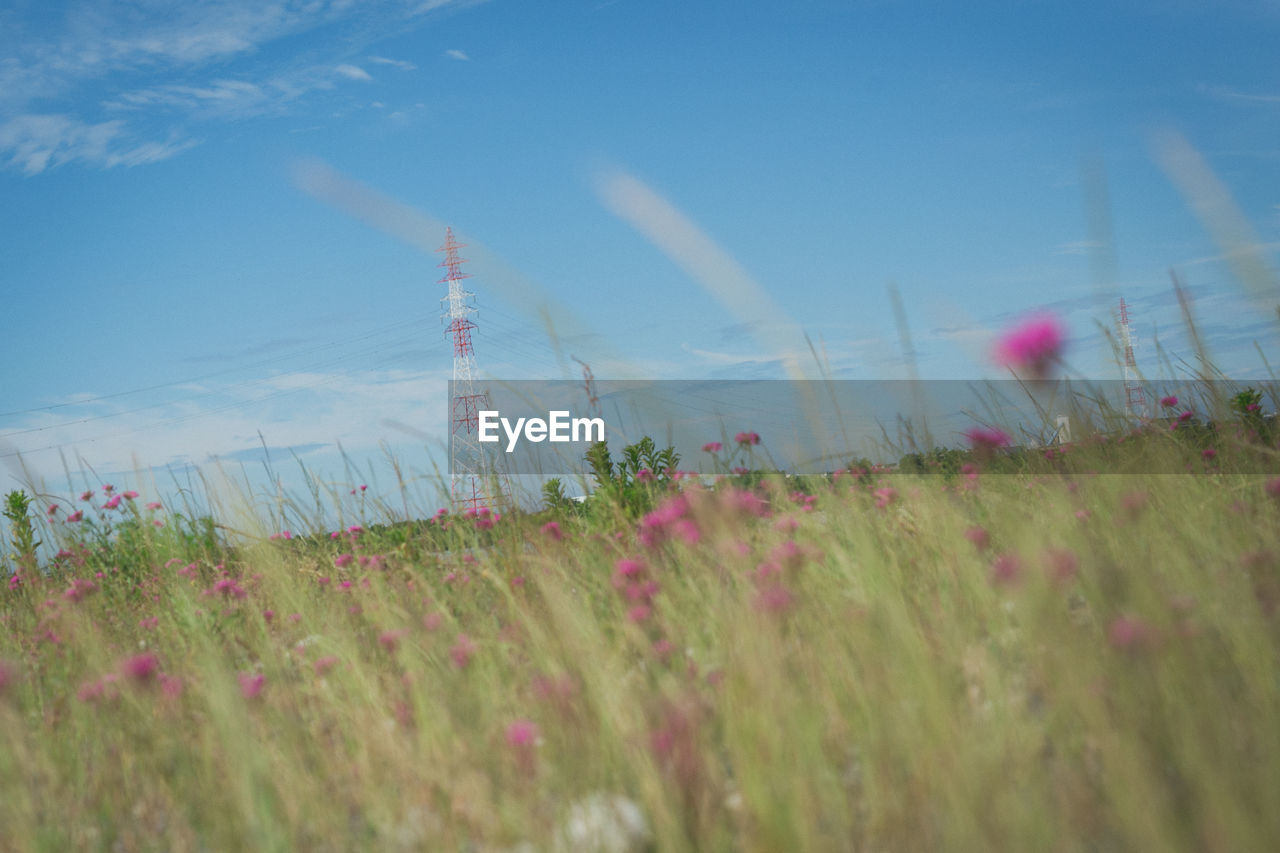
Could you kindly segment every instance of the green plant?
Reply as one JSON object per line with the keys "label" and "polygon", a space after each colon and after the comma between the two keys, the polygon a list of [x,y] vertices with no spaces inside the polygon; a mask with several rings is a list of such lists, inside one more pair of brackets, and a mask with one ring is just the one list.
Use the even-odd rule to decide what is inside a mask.
{"label": "green plant", "polygon": [[13,556],[19,568],[34,572],[37,567],[36,549],[43,543],[36,540],[33,525],[28,513],[31,500],[21,489],[7,493],[3,514],[9,519],[11,535],[10,544],[15,552]]}
{"label": "green plant", "polygon": [[562,481],[558,478],[551,478],[543,483],[542,490],[543,501],[548,510],[562,510],[571,506],[573,502],[565,493]]}
{"label": "green plant", "polygon": [[680,458],[672,445],[660,451],[652,438],[647,436],[635,443],[624,447],[619,460],[615,466],[606,441],[594,442],[585,457],[597,482],[597,497],[617,504],[629,513],[636,514],[646,511],[652,506],[654,494],[666,488],[673,480]]}

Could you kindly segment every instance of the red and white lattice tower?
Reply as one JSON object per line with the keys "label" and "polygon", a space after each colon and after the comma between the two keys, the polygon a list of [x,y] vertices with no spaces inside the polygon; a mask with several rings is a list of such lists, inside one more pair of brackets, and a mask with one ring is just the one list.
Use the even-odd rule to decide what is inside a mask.
{"label": "red and white lattice tower", "polygon": [[440,282],[448,285],[448,294],[440,300],[446,304],[442,316],[447,323],[446,334],[453,342],[453,365],[450,407],[450,452],[451,496],[455,512],[477,511],[495,507],[500,496],[490,493],[498,487],[494,467],[479,443],[478,427],[479,411],[491,408],[488,392],[475,386],[476,362],[470,334],[477,326],[469,317],[475,312],[474,295],[463,288],[462,280],[472,276],[460,271],[460,264],[467,262],[457,254],[462,245],[457,242],[450,227],[446,229],[446,242],[436,251],[445,252],[445,260],[438,265],[448,271]]}
{"label": "red and white lattice tower", "polygon": [[1147,410],[1145,393],[1139,379],[1134,351],[1137,346],[1137,341],[1131,330],[1127,305],[1121,297],[1117,316],[1119,343],[1123,351],[1123,361],[1122,368],[1124,384],[1126,410],[1131,417],[1142,419],[1147,416]]}

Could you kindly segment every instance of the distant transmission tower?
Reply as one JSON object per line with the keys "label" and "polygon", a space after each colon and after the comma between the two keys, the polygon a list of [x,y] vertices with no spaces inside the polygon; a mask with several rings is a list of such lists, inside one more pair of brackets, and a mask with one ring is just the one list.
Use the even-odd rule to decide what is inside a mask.
{"label": "distant transmission tower", "polygon": [[1141,419],[1147,417],[1147,410],[1145,392],[1139,380],[1134,352],[1137,342],[1131,331],[1127,306],[1121,297],[1117,317],[1119,341],[1123,351],[1124,360],[1122,367],[1125,392],[1126,410],[1131,417]]}
{"label": "distant transmission tower", "polygon": [[470,334],[477,325],[468,318],[475,312],[474,295],[463,288],[462,280],[471,276],[460,271],[460,264],[467,262],[458,256],[459,245],[450,226],[446,231],[446,242],[437,251],[445,252],[445,259],[439,266],[447,269],[447,273],[439,282],[448,284],[448,294],[440,300],[448,303],[442,315],[453,344],[452,396],[450,402],[450,441],[451,497],[455,512],[475,511],[495,507],[502,495],[490,494],[493,489],[501,490],[491,458],[480,446],[478,432],[479,411],[491,408],[488,392],[475,386],[476,362]]}

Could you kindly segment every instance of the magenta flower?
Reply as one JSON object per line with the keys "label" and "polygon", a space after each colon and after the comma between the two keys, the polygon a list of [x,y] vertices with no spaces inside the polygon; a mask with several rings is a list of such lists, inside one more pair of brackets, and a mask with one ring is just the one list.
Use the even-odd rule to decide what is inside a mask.
{"label": "magenta flower", "polygon": [[967,431],[964,435],[969,442],[973,451],[990,452],[998,448],[1009,446],[1010,438],[1008,434],[997,428],[990,428],[976,427]]}
{"label": "magenta flower", "polygon": [[995,559],[992,566],[992,581],[997,584],[1010,584],[1017,581],[1022,572],[1022,563],[1014,554],[1002,554]]}
{"label": "magenta flower", "polygon": [[717,441],[709,442],[702,447],[703,452],[715,453],[721,451],[723,447],[722,443]]}
{"label": "magenta flower", "polygon": [[1203,459],[1207,461],[1215,458],[1217,454],[1216,449],[1212,448],[1205,448],[1201,454]]}
{"label": "magenta flower", "polygon": [[1114,648],[1125,650],[1138,648],[1146,644],[1151,638],[1151,631],[1143,621],[1134,617],[1121,616],[1113,620],[1108,631],[1108,640]]}
{"label": "magenta flower", "polygon": [[1160,402],[1163,407],[1170,408],[1178,406],[1178,397],[1171,395],[1160,398]]}
{"label": "magenta flower", "polygon": [[242,695],[247,699],[254,699],[259,696],[265,683],[265,676],[261,673],[239,673],[238,679]]}
{"label": "magenta flower", "polygon": [[339,663],[339,658],[335,656],[323,656],[315,661],[313,666],[316,675],[323,675]]}
{"label": "magenta flower", "polygon": [[477,648],[473,641],[464,633],[458,635],[454,645],[450,651],[450,655],[453,662],[458,668],[466,668],[476,652]]}
{"label": "magenta flower", "polygon": [[990,543],[990,536],[984,527],[976,526],[966,530],[965,537],[980,551],[986,550]]}
{"label": "magenta flower", "polygon": [[355,559],[353,555],[349,553],[344,553],[335,557],[334,562],[335,567],[341,569],[350,565]]}
{"label": "magenta flower", "polygon": [[1007,333],[998,343],[994,352],[995,361],[1001,365],[1024,373],[1033,378],[1046,378],[1052,367],[1059,359],[1064,342],[1064,333],[1061,323],[1052,315],[1042,314],[1027,319]]}
{"label": "magenta flower", "polygon": [[549,521],[542,526],[541,530],[544,535],[555,541],[559,541],[564,537],[559,523],[555,521]]}
{"label": "magenta flower", "polygon": [[103,504],[104,509],[115,509],[119,507],[121,500],[121,495],[114,495]]}
{"label": "magenta flower", "polygon": [[756,610],[767,613],[780,613],[790,608],[793,603],[794,598],[790,591],[779,581],[773,581],[759,587],[753,602],[753,606]]}
{"label": "magenta flower", "polygon": [[80,498],[81,501],[87,501],[91,500],[94,496],[94,492],[90,490],[81,493]]}
{"label": "magenta flower", "polygon": [[897,499],[898,494],[897,490],[890,486],[885,486],[874,491],[873,493],[876,499],[875,502],[876,507],[880,509],[885,509]]}
{"label": "magenta flower", "polygon": [[506,732],[506,738],[508,745],[514,748],[528,747],[535,744],[538,734],[538,727],[530,720],[517,720],[508,726]]}
{"label": "magenta flower", "polygon": [[1190,409],[1181,413],[1178,417],[1178,422],[1184,422],[1188,421],[1193,417],[1193,413]]}
{"label": "magenta flower", "polygon": [[124,492],[122,496],[126,499],[131,501],[135,499],[139,496],[138,492],[131,490]]}
{"label": "magenta flower", "polygon": [[183,688],[183,683],[179,677],[161,673],[159,677],[162,693],[166,699],[172,700],[176,699],[181,695]]}
{"label": "magenta flower", "polygon": [[403,629],[385,631],[380,634],[379,639],[380,644],[389,652],[394,653],[397,649],[401,640],[408,633]]}
{"label": "magenta flower", "polygon": [[759,433],[743,431],[735,434],[735,441],[741,445],[758,445],[760,441]]}
{"label": "magenta flower", "polygon": [[159,661],[155,654],[147,652],[130,657],[121,663],[120,668],[121,675],[139,684],[149,684],[157,674],[159,667]]}
{"label": "magenta flower", "polygon": [[632,579],[642,577],[645,571],[645,565],[642,561],[633,559],[622,559],[616,562],[616,570],[617,576],[621,578]]}
{"label": "magenta flower", "polygon": [[77,510],[77,511],[67,516],[66,521],[69,523],[77,523],[83,521],[84,514],[82,510]]}
{"label": "magenta flower", "polygon": [[158,510],[162,509],[162,505],[160,502],[156,502],[152,501],[154,502],[150,502],[145,506],[149,510]]}
{"label": "magenta flower", "polygon": [[102,486],[102,490],[104,493],[109,494],[114,490],[114,486],[111,484],[106,484]]}

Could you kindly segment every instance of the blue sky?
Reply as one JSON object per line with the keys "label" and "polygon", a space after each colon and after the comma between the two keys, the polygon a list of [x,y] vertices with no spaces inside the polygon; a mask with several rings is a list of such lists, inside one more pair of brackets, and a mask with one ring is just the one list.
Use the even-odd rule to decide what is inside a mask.
{"label": "blue sky", "polygon": [[264,443],[278,460],[292,450],[339,485],[368,477],[344,471],[335,447],[374,469],[384,442],[407,467],[427,471],[443,428],[450,353],[439,321],[438,246],[448,223],[467,241],[479,313],[478,364],[496,378],[564,378],[582,358],[602,377],[671,379],[781,376],[788,359],[810,363],[804,332],[823,350],[833,376],[882,379],[907,375],[888,288],[899,290],[922,377],[975,378],[1000,375],[988,357],[993,336],[1025,313],[1045,306],[1061,314],[1072,336],[1067,360],[1081,376],[1119,376],[1099,329],[1122,294],[1133,309],[1143,369],[1158,374],[1156,340],[1173,365],[1193,358],[1170,285],[1170,268],[1186,282],[1215,361],[1231,377],[1265,376],[1259,353],[1280,354],[1275,271],[1280,264],[1280,6],[1273,2],[896,3],[892,2],[699,3],[341,0],[11,1],[0,8],[0,323],[0,489],[26,471],[65,492],[64,464],[125,482],[136,467],[177,468],[215,458],[257,464]]}

